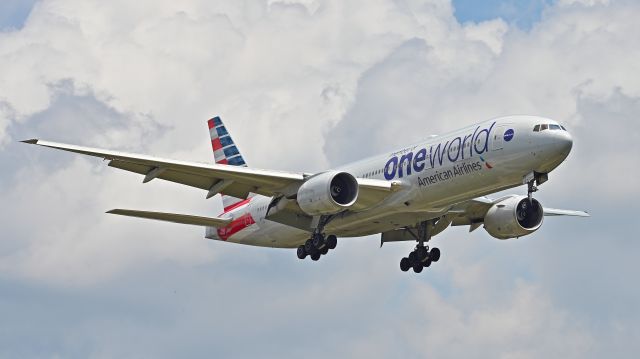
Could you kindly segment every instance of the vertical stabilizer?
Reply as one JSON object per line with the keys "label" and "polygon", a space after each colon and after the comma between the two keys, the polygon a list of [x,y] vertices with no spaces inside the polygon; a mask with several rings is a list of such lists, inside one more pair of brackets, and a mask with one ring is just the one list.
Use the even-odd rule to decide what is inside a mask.
{"label": "vertical stabilizer", "polygon": [[[220,164],[247,167],[246,163],[234,141],[220,118],[217,116],[209,120],[208,119],[208,124],[215,163]],[[222,194],[223,205],[226,211],[244,199],[242,199]]]}
{"label": "vertical stabilizer", "polygon": [[216,163],[230,165],[246,167],[246,163],[243,158],[229,133],[220,118],[217,116],[207,121],[211,139],[212,147],[214,154],[214,159]]}

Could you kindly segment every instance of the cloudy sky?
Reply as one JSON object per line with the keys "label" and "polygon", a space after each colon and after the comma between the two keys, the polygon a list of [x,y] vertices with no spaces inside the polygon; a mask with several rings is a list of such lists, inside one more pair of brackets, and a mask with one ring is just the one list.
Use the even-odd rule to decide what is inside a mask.
{"label": "cloudy sky", "polygon": [[[640,2],[629,0],[493,0],[480,3],[472,0],[246,0],[240,1],[174,0],[2,0],[0,10],[0,357],[329,357],[432,357],[569,358],[635,357],[640,350],[637,219],[639,205],[640,107]],[[464,125],[507,114],[536,114],[560,120],[575,136],[574,152],[538,191],[540,202],[553,207],[589,210],[590,219],[547,219],[541,230],[523,239],[500,242],[481,230],[470,234],[463,228],[453,228],[433,240],[442,251],[442,260],[420,275],[399,272],[398,260],[410,251],[412,243],[391,243],[379,249],[379,236],[342,240],[336,250],[316,263],[297,260],[294,251],[256,248],[204,240],[201,228],[112,217],[103,212],[117,207],[211,214],[219,207],[201,191],[159,181],[143,185],[139,176],[108,168],[100,160],[24,145],[16,141],[33,137],[205,162],[212,161],[205,119],[220,114],[251,166],[299,171],[318,171]]]}

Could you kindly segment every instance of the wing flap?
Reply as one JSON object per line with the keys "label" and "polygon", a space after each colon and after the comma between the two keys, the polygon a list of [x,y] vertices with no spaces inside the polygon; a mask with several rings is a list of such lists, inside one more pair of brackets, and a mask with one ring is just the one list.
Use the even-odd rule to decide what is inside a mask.
{"label": "wing flap", "polygon": [[156,220],[182,224],[212,227],[223,227],[230,223],[233,219],[229,218],[221,218],[217,217],[215,218],[171,213],[144,211],[120,209],[114,209],[107,212],[106,213],[139,218]]}

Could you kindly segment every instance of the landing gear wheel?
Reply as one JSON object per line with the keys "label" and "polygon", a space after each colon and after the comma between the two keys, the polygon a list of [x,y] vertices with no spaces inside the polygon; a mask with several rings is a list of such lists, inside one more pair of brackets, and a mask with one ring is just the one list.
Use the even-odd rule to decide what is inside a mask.
{"label": "landing gear wheel", "polygon": [[314,247],[313,246],[311,239],[309,239],[305,242],[304,246],[307,253],[311,254],[313,250]]}
{"label": "landing gear wheel", "polygon": [[429,267],[432,263],[433,262],[429,259],[428,259],[422,263],[424,265],[422,266],[426,268]]}
{"label": "landing gear wheel", "polygon": [[317,248],[317,249],[321,249],[326,246],[325,245],[326,243],[323,235],[319,234],[318,235],[314,235],[312,242],[313,246]]}
{"label": "landing gear wheel", "polygon": [[326,243],[329,249],[335,249],[337,245],[337,237],[334,235],[330,235],[326,237]]}
{"label": "landing gear wheel", "polygon": [[433,262],[437,262],[440,258],[441,254],[439,249],[437,248],[432,248],[429,254],[429,260]]}
{"label": "landing gear wheel", "polygon": [[405,257],[401,259],[400,263],[400,267],[401,271],[406,272],[412,267],[410,261],[407,257]]}
{"label": "landing gear wheel", "polygon": [[426,261],[429,254],[428,249],[423,246],[419,246],[415,251],[417,259],[417,260],[421,262],[425,262]]}
{"label": "landing gear wheel", "polygon": [[310,258],[314,261],[320,260],[319,259],[321,255],[321,253],[320,252],[316,252],[312,254],[311,254]]}
{"label": "landing gear wheel", "polygon": [[417,254],[415,251],[414,251],[409,254],[408,258],[412,266],[416,263],[420,262],[419,261]]}
{"label": "landing gear wheel", "polygon": [[413,266],[413,270],[415,273],[419,273],[422,272],[423,268],[423,267],[422,263],[417,263],[419,264],[414,264]]}
{"label": "landing gear wheel", "polygon": [[306,258],[308,254],[306,250],[304,245],[300,245],[297,249],[297,257],[302,260]]}
{"label": "landing gear wheel", "polygon": [[326,255],[328,253],[329,249],[329,247],[328,246],[324,246],[321,250],[320,248],[320,252],[322,255]]}

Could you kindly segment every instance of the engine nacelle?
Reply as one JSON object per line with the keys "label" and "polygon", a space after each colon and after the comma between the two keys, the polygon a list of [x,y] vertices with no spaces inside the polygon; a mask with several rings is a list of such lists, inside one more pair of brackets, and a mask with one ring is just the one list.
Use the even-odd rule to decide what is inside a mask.
{"label": "engine nacelle", "polygon": [[524,236],[532,233],[539,229],[543,221],[544,215],[544,211],[542,205],[535,199],[530,200],[525,196],[513,196],[493,205],[486,214],[484,220],[484,227],[489,234],[494,237],[500,239],[509,239]]}
{"label": "engine nacelle", "polygon": [[359,187],[356,178],[352,175],[346,172],[331,171],[322,173],[310,178],[304,183],[300,187],[297,194],[297,202],[301,209],[306,213],[313,216],[335,214],[349,207],[355,203],[357,199]]}

